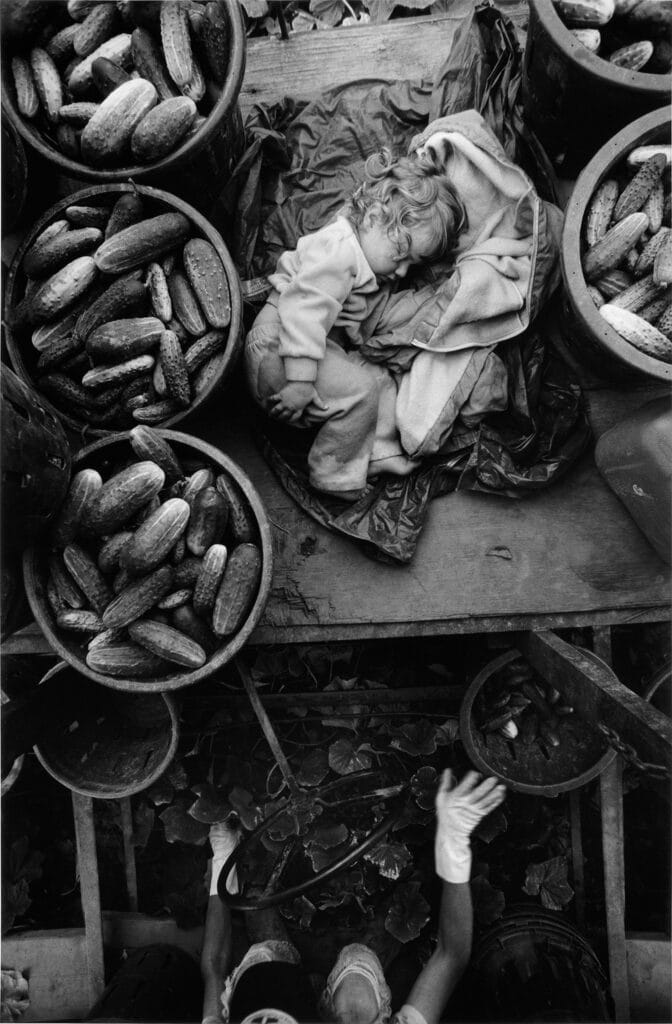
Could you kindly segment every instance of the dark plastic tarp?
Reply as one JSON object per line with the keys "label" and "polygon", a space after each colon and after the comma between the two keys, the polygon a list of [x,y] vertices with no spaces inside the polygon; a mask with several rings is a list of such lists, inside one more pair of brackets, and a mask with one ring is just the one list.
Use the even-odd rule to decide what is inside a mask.
{"label": "dark plastic tarp", "polygon": [[[385,146],[398,153],[405,152],[411,138],[435,118],[473,108],[481,113],[504,146],[508,155],[530,175],[542,199],[555,200],[553,173],[542,150],[524,124],[519,99],[521,80],[521,54],[512,23],[491,5],[482,5],[462,21],[445,63],[434,82],[384,82],[368,79],[330,90],[309,103],[298,104],[290,99],[269,108],[256,107],[247,121],[248,149],[236,175],[243,184],[238,195],[234,253],[244,281],[271,273],[282,250],[294,247],[299,236],[320,227],[335,213],[360,177],[365,157]],[[408,478],[385,477],[370,486],[358,503],[348,506],[319,494],[309,486],[304,461],[312,433],[287,429],[259,414],[259,438],[265,457],[290,495],[317,521],[362,543],[372,556],[403,563],[411,560],[432,498],[456,489],[480,490],[520,498],[557,480],[574,462],[591,439],[578,382],[548,340],[544,321],[555,312],[550,308],[522,335],[496,347],[508,370],[509,404],[506,412],[487,415],[477,427],[467,428],[458,420],[447,447]]]}

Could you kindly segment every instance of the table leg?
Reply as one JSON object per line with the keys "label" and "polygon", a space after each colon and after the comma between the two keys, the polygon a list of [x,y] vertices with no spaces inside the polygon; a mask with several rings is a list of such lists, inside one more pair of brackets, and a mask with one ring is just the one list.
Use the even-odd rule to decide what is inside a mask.
{"label": "table leg", "polygon": [[130,797],[124,797],[119,800],[123,842],[123,850],[129,910],[133,912],[138,912],[138,898],[137,877],[133,829],[132,810]]}
{"label": "table leg", "polygon": [[[615,1006],[615,1022],[626,1022],[630,1020],[630,1004],[625,922],[625,880],[622,763],[620,758],[616,758],[605,770],[600,777],[601,819],[606,913],[610,983]],[[612,657],[610,628],[606,627],[593,629],[594,652],[611,666]]]}
{"label": "table leg", "polygon": [[91,1007],[98,999],[105,988],[104,971],[102,920],[98,868],[92,798],[73,792],[72,798],[80,889],[86,940],[89,994]]}

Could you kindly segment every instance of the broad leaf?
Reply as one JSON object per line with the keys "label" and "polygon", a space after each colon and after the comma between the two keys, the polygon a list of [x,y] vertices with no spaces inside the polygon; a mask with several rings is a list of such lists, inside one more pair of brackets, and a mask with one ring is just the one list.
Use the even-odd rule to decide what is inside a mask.
{"label": "broad leaf", "polygon": [[268,830],[271,839],[275,841],[281,841],[292,835],[304,835],[311,824],[322,813],[323,808],[309,799],[299,801],[295,800],[289,809],[277,817]]}
{"label": "broad leaf", "polygon": [[209,834],[209,829],[207,825],[197,821],[187,813],[188,799],[181,798],[162,812],[159,816],[164,825],[165,836],[167,843],[180,842],[199,846],[204,844]]}
{"label": "broad leaf", "polygon": [[244,828],[251,832],[263,819],[262,813],[260,807],[253,800],[251,793],[239,786],[234,786],[229,793],[229,802],[239,817]]}
{"label": "broad leaf", "polygon": [[504,893],[500,890],[493,887],[487,879],[482,876],[473,877],[470,884],[475,918],[478,924],[485,927],[502,917],[506,904]]}
{"label": "broad leaf", "polygon": [[347,840],[349,833],[348,829],[344,823],[331,823],[327,822],[322,824],[314,829],[311,838],[311,843],[317,844],[325,849],[329,849],[343,843]]}
{"label": "broad leaf", "polygon": [[163,774],[155,783],[145,791],[145,795],[153,802],[155,806],[167,805],[171,802],[175,794],[175,790],[167,774]]}
{"label": "broad leaf", "polygon": [[337,861],[348,853],[352,848],[349,843],[345,842],[341,845],[328,848],[323,847],[320,845],[312,842],[306,846],[306,852],[310,858],[313,870],[316,874]]}
{"label": "broad leaf", "polygon": [[303,930],[309,930],[317,907],[308,899],[303,895],[296,898],[289,903],[281,904],[280,911],[281,915],[287,919],[296,923],[299,928]]}
{"label": "broad leaf", "polygon": [[209,824],[227,820],[235,812],[228,798],[225,794],[208,783],[192,785],[192,790],[198,798],[189,809],[189,814],[198,821]]}
{"label": "broad leaf", "polygon": [[171,784],[177,791],[185,789],[188,784],[188,777],[184,762],[176,760],[171,764],[166,773]]}
{"label": "broad leaf", "polygon": [[508,822],[506,816],[501,808],[496,808],[480,821],[474,830],[473,835],[477,838],[488,844],[492,842],[497,836],[506,832],[508,827]]}
{"label": "broad leaf", "polygon": [[338,25],[346,12],[346,7],[342,0],[310,0],[309,9],[311,14],[323,21],[332,28]]}
{"label": "broad leaf", "polygon": [[529,895],[540,895],[542,905],[548,909],[560,911],[572,900],[574,892],[567,880],[568,863],[565,857],[560,856],[541,863],[528,865],[525,882],[522,888]]}
{"label": "broad leaf", "polygon": [[320,784],[329,772],[329,765],[327,753],[323,749],[317,748],[309,753],[304,758],[295,774],[296,781],[301,785],[308,786],[316,786]]}
{"label": "broad leaf", "polygon": [[370,768],[372,763],[370,756],[360,748],[356,749],[348,739],[339,739],[330,745],[328,759],[330,767],[340,775],[345,775]]}
{"label": "broad leaf", "polygon": [[436,770],[430,766],[423,766],[415,772],[411,779],[411,788],[415,801],[419,807],[425,810],[430,810],[434,808],[435,797],[438,783],[438,778]]}
{"label": "broad leaf", "polygon": [[364,855],[364,859],[377,866],[382,876],[392,880],[397,880],[405,868],[411,860],[411,853],[403,843],[393,842],[382,842],[371,851]]}
{"label": "broad leaf", "polygon": [[420,893],[420,881],[413,881],[400,884],[395,889],[393,899],[386,916],[385,923],[385,929],[402,943],[408,942],[416,938],[429,920],[430,912],[429,904]]}
{"label": "broad leaf", "polygon": [[426,719],[421,719],[416,722],[406,724],[395,730],[396,734],[391,743],[392,747],[403,751],[413,756],[427,756],[435,752],[439,743],[445,743],[445,739],[434,725]]}
{"label": "broad leaf", "polygon": [[298,33],[312,31],[315,27],[319,27],[319,25],[315,18],[303,10],[299,10],[292,21],[292,31]]}
{"label": "broad leaf", "polygon": [[262,649],[256,656],[250,671],[251,676],[258,685],[263,683],[264,679],[268,677],[276,677],[284,674],[284,659],[281,652]]}

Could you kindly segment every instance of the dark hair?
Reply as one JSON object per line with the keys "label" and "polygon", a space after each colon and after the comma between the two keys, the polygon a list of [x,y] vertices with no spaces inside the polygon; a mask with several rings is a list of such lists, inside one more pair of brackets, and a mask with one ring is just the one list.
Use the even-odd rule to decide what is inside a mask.
{"label": "dark hair", "polygon": [[410,231],[419,226],[427,226],[432,232],[430,247],[423,255],[427,260],[440,258],[448,254],[455,246],[459,232],[467,226],[467,216],[463,205],[446,174],[444,165],[431,150],[418,156],[393,159],[389,149],[368,157],[364,167],[365,180],[353,193],[344,213],[356,227],[360,225],[369,211],[374,210],[389,234],[399,245],[402,257],[410,250],[412,241]]}

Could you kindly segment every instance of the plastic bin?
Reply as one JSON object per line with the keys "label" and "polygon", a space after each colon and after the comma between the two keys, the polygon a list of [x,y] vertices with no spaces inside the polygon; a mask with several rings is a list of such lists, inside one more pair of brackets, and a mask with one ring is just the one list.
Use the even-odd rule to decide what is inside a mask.
{"label": "plastic bin", "polygon": [[621,501],[661,558],[670,565],[672,560],[672,406],[669,398],[664,397],[645,404],[633,414],[601,435],[595,448],[595,460],[600,473]]}

